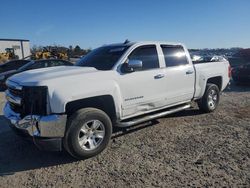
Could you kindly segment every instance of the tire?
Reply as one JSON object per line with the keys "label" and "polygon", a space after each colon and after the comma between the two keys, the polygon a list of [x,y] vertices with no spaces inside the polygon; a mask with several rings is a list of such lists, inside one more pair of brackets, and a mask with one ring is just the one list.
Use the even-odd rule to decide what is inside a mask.
{"label": "tire", "polygon": [[107,146],[110,140],[112,133],[112,123],[108,115],[104,112],[98,109],[92,108],[85,108],[77,111],[68,118],[67,123],[67,127],[65,136],[63,140],[63,144],[66,151],[75,158],[80,159],[86,159],[94,156],[102,152]]}
{"label": "tire", "polygon": [[204,94],[202,98],[197,102],[200,110],[204,112],[209,113],[215,111],[219,103],[220,97],[220,91],[217,85],[208,83],[206,87],[205,93]]}

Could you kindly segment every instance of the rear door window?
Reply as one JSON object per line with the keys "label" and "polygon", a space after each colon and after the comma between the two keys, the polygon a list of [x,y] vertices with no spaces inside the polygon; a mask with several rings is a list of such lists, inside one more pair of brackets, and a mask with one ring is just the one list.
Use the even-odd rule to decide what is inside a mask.
{"label": "rear door window", "polygon": [[183,47],[181,46],[177,46],[161,45],[161,46],[164,56],[166,67],[171,67],[175,66],[184,65],[188,64],[188,60],[187,59],[186,54]]}

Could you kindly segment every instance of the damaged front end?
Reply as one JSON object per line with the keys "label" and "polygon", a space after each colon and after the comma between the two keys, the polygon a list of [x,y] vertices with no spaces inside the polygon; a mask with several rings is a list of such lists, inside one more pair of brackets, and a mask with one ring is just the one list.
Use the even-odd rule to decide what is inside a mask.
{"label": "damaged front end", "polygon": [[15,130],[18,134],[32,139],[35,143],[40,149],[51,150],[62,150],[62,138],[64,137],[66,125],[67,115],[63,114],[51,114],[47,112],[49,111],[48,104],[48,100],[47,87],[43,86],[20,86],[13,82],[9,81],[7,83],[8,89],[6,92],[6,96],[7,102],[4,108],[4,116],[9,120],[11,124],[11,128]]}

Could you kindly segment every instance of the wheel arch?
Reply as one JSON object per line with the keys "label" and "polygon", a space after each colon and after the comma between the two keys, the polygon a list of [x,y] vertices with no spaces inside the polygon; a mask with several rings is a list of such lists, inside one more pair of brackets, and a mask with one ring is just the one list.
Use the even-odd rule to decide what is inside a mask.
{"label": "wheel arch", "polygon": [[222,91],[223,87],[223,79],[222,81],[223,77],[220,75],[216,76],[212,76],[208,78],[205,78],[205,76],[199,80],[197,85],[198,87],[195,94],[196,96],[195,95],[196,100],[201,98],[205,93],[206,88],[208,84],[213,84],[217,85],[220,91]]}
{"label": "wheel arch", "polygon": [[217,77],[212,77],[208,79],[206,85],[209,84],[213,84],[217,85],[220,91],[222,90],[222,76],[215,76]]}
{"label": "wheel arch", "polygon": [[114,121],[117,119],[116,108],[114,100],[112,96],[110,95],[101,95],[103,96],[98,96],[81,99],[76,100],[68,102],[65,107],[65,111],[68,116],[70,116],[75,112],[80,109],[84,108],[88,108],[90,107],[99,109],[103,111],[109,116],[112,121]]}

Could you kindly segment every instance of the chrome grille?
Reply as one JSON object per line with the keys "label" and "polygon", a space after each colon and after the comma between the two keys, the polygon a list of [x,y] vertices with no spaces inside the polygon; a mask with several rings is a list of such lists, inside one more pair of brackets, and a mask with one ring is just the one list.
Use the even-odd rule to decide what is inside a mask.
{"label": "chrome grille", "polygon": [[47,115],[47,96],[48,90],[47,86],[21,86],[16,84],[16,83],[9,81],[7,81],[8,90],[6,92],[6,97],[10,105],[10,107],[14,112],[19,113],[21,117],[24,117],[31,114],[34,115]]}
{"label": "chrome grille", "polygon": [[12,110],[17,113],[21,113],[22,109],[22,105],[21,107],[22,101],[22,87],[18,85],[13,82],[7,81],[7,85],[8,89],[6,92],[6,98],[8,101]]}
{"label": "chrome grille", "polygon": [[20,90],[13,88],[9,87],[8,90],[11,95],[20,97],[21,95],[22,97],[22,90]]}

